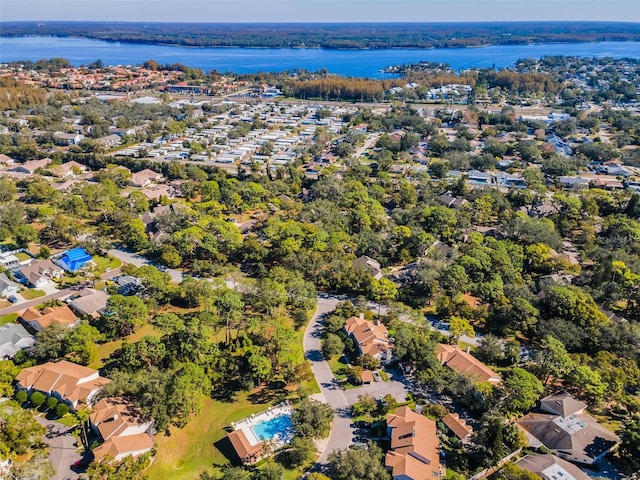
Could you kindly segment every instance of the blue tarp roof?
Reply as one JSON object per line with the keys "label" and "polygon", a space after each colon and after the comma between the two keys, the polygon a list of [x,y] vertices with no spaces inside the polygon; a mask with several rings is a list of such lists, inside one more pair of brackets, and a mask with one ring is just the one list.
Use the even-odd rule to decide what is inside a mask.
{"label": "blue tarp roof", "polygon": [[66,252],[61,259],[62,262],[67,265],[67,269],[71,271],[75,271],[80,269],[92,260],[92,257],[82,248],[76,248]]}

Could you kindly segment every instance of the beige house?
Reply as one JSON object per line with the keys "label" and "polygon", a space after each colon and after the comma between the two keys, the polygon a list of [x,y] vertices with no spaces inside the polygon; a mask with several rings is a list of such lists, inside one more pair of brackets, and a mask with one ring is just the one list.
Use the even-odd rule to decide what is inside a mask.
{"label": "beige house", "polygon": [[382,324],[377,324],[358,317],[350,317],[346,322],[344,327],[347,334],[353,338],[358,348],[360,355],[368,355],[379,360],[383,363],[391,362],[392,354],[391,350],[392,346],[389,338],[387,328]]}
{"label": "beige house", "polygon": [[439,441],[437,435],[436,422],[404,406],[397,409],[395,414],[388,414],[387,419],[387,427],[390,438],[390,449],[385,456],[385,466],[389,469],[394,480],[429,480],[441,478],[444,472],[439,460]]}
{"label": "beige house", "polygon": [[131,180],[131,184],[135,187],[146,187],[154,182],[160,182],[165,179],[161,174],[149,169],[145,169],[143,170],[132,174]]}
{"label": "beige house", "polygon": [[498,384],[502,382],[501,378],[498,374],[474,357],[468,352],[462,350],[457,346],[445,344],[438,344],[436,351],[437,358],[441,363],[463,375],[471,378],[476,381],[488,382],[492,384]]}
{"label": "beige house", "polygon": [[16,377],[17,387],[29,392],[38,391],[50,396],[54,396],[60,401],[66,402],[73,408],[77,407],[80,402],[89,404],[101,388],[110,382],[110,380],[100,376],[99,371],[63,360],[56,363],[50,362],[40,365],[24,368]]}
{"label": "beige house", "polygon": [[50,259],[34,261],[16,271],[18,277],[23,278],[27,283],[36,288],[38,288],[51,282],[55,279],[61,278],[64,274],[64,270],[60,267],[54,264]]}
{"label": "beige house", "polygon": [[70,328],[77,326],[79,321],[75,314],[67,306],[57,308],[47,307],[41,311],[31,307],[26,309],[19,317],[19,321],[25,325],[34,329],[35,331],[40,332],[53,323],[59,323],[67,326]]}
{"label": "beige house", "polygon": [[13,169],[14,172],[24,173],[28,174],[32,174],[36,172],[36,170],[41,168],[44,169],[53,161],[49,158],[45,158],[40,160],[32,160],[16,166]]}
{"label": "beige house", "polygon": [[154,443],[150,435],[153,423],[152,419],[145,419],[133,403],[123,398],[118,397],[102,399],[94,406],[90,418],[90,422],[93,429],[102,439],[104,443],[93,451],[96,460],[100,461],[108,455],[118,461],[129,455],[137,456],[147,452],[153,447]]}

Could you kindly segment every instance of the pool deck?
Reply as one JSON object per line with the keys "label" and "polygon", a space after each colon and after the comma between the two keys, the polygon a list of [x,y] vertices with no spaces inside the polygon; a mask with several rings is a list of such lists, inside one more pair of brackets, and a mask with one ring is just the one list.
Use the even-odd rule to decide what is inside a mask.
{"label": "pool deck", "polygon": [[231,422],[231,426],[236,430],[242,430],[252,447],[262,442],[256,435],[253,429],[253,427],[261,423],[285,415],[290,417],[293,413],[293,407],[287,402],[283,402],[275,406],[271,407],[264,411],[250,416],[237,422]]}

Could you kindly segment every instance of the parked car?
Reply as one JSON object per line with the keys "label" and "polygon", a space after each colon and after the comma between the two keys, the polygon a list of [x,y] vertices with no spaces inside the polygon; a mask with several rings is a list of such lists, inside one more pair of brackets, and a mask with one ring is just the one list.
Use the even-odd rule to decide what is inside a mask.
{"label": "parked car", "polygon": [[361,448],[368,449],[368,445],[365,443],[357,442],[350,445],[349,449],[350,448],[356,448],[360,447]]}
{"label": "parked car", "polygon": [[19,301],[18,299],[15,295],[11,295],[7,297],[7,300],[12,303],[17,303]]}
{"label": "parked car", "polygon": [[358,421],[357,420],[354,424],[355,427],[360,428],[370,428],[370,423],[362,420]]}

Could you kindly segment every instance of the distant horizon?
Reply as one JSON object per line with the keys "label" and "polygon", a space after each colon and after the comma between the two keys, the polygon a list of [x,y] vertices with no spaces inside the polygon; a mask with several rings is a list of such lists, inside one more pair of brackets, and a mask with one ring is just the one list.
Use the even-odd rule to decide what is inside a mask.
{"label": "distant horizon", "polygon": [[44,20],[34,19],[32,20],[0,20],[0,24],[31,23],[45,24],[50,23],[58,23],[62,24],[71,23],[85,24],[89,23],[98,24],[182,24],[205,25],[431,25],[441,25],[446,24],[455,25],[464,24],[475,25],[524,24],[628,24],[640,26],[640,21],[618,20],[590,20],[586,21],[580,20],[472,20],[450,21],[328,21],[215,21],[208,22],[200,21],[182,21],[160,20],[149,21],[139,20]]}
{"label": "distant horizon", "polygon": [[580,21],[635,23],[640,22],[640,11],[637,0],[382,0],[183,0],[177,4],[171,0],[1,0],[0,12],[3,22],[32,21],[36,22],[71,21],[181,23],[223,23],[449,23]]}

